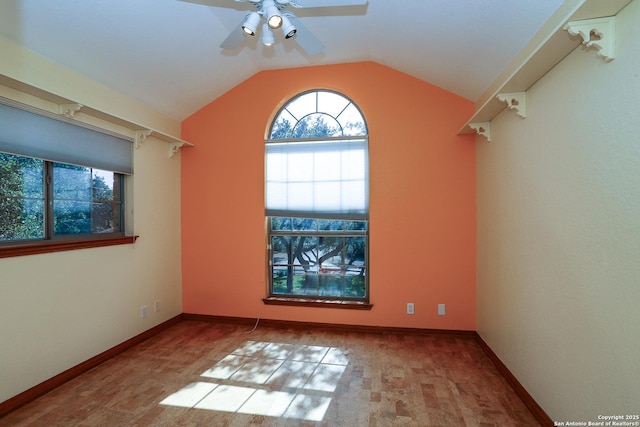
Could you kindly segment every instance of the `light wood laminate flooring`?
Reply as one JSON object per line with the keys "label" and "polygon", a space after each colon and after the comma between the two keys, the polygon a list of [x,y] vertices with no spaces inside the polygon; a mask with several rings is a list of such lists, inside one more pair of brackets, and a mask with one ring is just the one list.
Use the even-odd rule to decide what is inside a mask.
{"label": "light wood laminate flooring", "polygon": [[539,426],[532,415],[485,355],[473,336],[457,334],[349,331],[318,327],[254,326],[185,320],[0,419],[0,426],[291,426]]}

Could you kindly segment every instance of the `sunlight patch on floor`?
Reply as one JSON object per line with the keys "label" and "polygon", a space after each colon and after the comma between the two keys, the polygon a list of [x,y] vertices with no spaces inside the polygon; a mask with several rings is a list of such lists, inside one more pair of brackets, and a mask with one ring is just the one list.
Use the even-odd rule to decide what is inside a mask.
{"label": "sunlight patch on floor", "polygon": [[348,364],[348,358],[345,352],[337,348],[318,346],[307,346],[265,342],[248,341],[201,374],[202,378],[215,380],[217,382],[194,382],[165,398],[160,404],[170,406],[185,407],[217,411],[299,419],[311,421],[322,421],[332,401],[332,396]]}

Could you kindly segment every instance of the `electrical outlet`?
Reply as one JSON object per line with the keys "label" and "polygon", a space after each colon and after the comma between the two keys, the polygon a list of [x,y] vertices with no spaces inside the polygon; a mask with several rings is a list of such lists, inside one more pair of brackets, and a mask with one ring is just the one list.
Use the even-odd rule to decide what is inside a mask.
{"label": "electrical outlet", "polygon": [[438,315],[440,316],[444,316],[446,311],[445,306],[445,304],[438,304]]}
{"label": "electrical outlet", "polygon": [[407,314],[412,315],[414,314],[414,303],[407,303]]}
{"label": "electrical outlet", "polygon": [[142,319],[146,318],[147,316],[147,306],[145,305],[141,307],[140,311],[140,315]]}
{"label": "electrical outlet", "polygon": [[157,299],[154,303],[154,310],[155,312],[159,312],[160,310],[160,301],[158,300]]}

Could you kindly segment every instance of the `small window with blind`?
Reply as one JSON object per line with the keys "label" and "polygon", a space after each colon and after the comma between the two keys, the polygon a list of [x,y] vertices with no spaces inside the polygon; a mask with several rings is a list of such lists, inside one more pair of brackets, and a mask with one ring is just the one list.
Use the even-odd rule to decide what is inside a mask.
{"label": "small window with blind", "polygon": [[363,115],[354,103],[341,94],[326,89],[301,93],[283,106],[274,119],[266,146],[266,175],[265,196],[268,227],[269,279],[269,297],[283,300],[369,303],[368,270],[368,180],[368,133]]}
{"label": "small window with blind", "polygon": [[93,240],[124,236],[124,176],[133,174],[132,141],[85,126],[6,100],[0,103],[0,247],[13,247],[26,244],[50,243],[54,241]]}

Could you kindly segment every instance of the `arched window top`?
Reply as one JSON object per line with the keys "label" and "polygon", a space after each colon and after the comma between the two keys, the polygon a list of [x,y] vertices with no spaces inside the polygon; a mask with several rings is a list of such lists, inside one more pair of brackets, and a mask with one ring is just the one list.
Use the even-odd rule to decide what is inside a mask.
{"label": "arched window top", "polygon": [[329,90],[315,90],[300,94],[283,106],[272,123],[269,139],[293,139],[339,137],[349,137],[366,136],[368,132],[364,118],[358,107],[350,100],[343,95]]}

